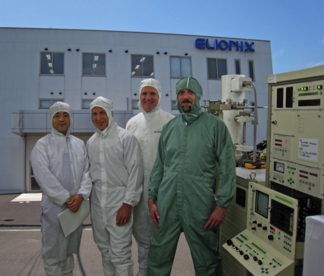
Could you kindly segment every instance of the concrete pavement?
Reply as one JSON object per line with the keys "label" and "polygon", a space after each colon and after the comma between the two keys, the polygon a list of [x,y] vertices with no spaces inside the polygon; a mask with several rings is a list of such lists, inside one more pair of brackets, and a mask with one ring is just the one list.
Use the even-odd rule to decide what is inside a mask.
{"label": "concrete pavement", "polygon": [[[41,276],[45,275],[42,260],[40,256],[41,244],[40,219],[41,210],[39,201],[29,201],[24,200],[12,202],[20,194],[0,195],[0,276]],[[75,263],[74,276],[98,276],[103,275],[101,261],[101,255],[96,245],[93,240],[90,220],[89,216],[84,222],[84,228],[81,243],[80,254],[75,256]],[[181,235],[171,274],[173,276],[191,276],[195,275],[190,252],[187,244],[183,235]],[[138,272],[137,254],[137,245],[133,239],[132,252],[132,258],[134,262],[134,275]]]}

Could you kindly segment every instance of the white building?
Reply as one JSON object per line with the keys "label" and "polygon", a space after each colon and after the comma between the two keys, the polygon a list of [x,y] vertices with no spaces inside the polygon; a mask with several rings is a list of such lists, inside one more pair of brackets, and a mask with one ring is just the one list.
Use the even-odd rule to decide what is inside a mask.
{"label": "white building", "polygon": [[[192,35],[112,31],[22,28],[0,28],[0,111],[1,117],[0,142],[0,163],[1,167],[0,182],[0,193],[19,193],[39,189],[33,178],[29,160],[31,151],[36,141],[51,130],[51,124],[48,117],[48,107],[57,100],[68,102],[73,109],[73,133],[85,141],[90,137],[94,130],[87,107],[92,100],[98,96],[103,96],[112,99],[117,112],[116,120],[119,125],[124,127],[128,119],[137,113],[138,85],[143,78],[153,77],[159,80],[163,87],[163,95],[161,101],[161,108],[174,114],[178,114],[175,105],[175,84],[181,78],[189,75],[197,79],[202,85],[204,92],[203,100],[220,100],[220,76],[226,74],[243,74],[253,79],[258,95],[258,106],[267,106],[267,85],[265,81],[266,76],[272,74],[272,66],[270,41],[251,39],[215,37]],[[266,138],[267,111],[259,112],[258,142]],[[247,95],[248,100],[253,101],[253,95]]]}

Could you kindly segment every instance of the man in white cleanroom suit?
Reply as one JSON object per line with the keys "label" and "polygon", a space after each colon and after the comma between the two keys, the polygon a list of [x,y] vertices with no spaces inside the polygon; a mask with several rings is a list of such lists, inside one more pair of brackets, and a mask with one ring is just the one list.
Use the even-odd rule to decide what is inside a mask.
{"label": "man in white cleanroom suit", "polygon": [[140,99],[138,103],[138,107],[141,112],[129,120],[126,126],[126,129],[133,133],[136,137],[140,145],[143,156],[144,166],[144,190],[139,204],[135,206],[134,213],[133,234],[138,246],[138,253],[139,271],[138,276],[145,276],[147,272],[147,256],[150,244],[150,240],[153,236],[156,228],[154,225],[149,213],[148,204],[148,185],[149,177],[155,161],[159,140],[163,125],[169,121],[174,117],[173,115],[164,111],[160,107],[160,100],[162,92],[162,87],[159,81],[151,78],[142,80],[139,85],[139,91]]}
{"label": "man in white cleanroom suit", "polygon": [[68,208],[73,212],[77,212],[83,200],[88,199],[92,186],[89,174],[89,164],[86,149],[83,141],[69,134],[69,130],[71,121],[71,110],[69,104],[62,102],[57,102],[49,108],[52,127],[52,132],[38,140],[31,154],[31,162],[35,178],[42,191],[42,199],[41,203],[42,211],[41,217],[42,245],[41,253],[44,263],[46,275],[72,275],[74,266],[73,253],[77,254],[79,250],[82,232],[82,225],[72,233],[65,238],[59,222],[58,214]]}
{"label": "man in white cleanroom suit", "polygon": [[127,276],[133,275],[133,263],[131,257],[132,229],[133,221],[133,207],[139,202],[142,191],[143,175],[143,163],[141,151],[137,141],[134,135],[124,129],[119,127],[114,121],[114,111],[113,104],[110,100],[103,97],[99,97],[91,102],[90,107],[92,120],[97,130],[87,143],[87,147],[90,163],[90,173],[93,185],[91,196],[91,217],[94,239],[102,255],[103,270],[105,275]]}

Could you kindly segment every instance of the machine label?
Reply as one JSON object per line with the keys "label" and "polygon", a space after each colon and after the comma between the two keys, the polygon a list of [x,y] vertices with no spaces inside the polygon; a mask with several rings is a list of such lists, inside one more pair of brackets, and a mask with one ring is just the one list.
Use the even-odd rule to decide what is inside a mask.
{"label": "machine label", "polygon": [[308,160],[306,161],[318,162],[318,139],[313,139],[299,138],[298,152],[298,157],[301,159]]}

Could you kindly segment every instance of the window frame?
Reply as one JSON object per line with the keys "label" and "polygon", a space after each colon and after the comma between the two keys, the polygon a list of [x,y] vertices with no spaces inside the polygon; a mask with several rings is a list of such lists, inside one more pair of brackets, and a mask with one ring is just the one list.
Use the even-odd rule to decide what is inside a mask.
{"label": "window frame", "polygon": [[[106,53],[96,52],[84,52],[86,53],[82,53],[82,77],[106,77]],[[100,61],[102,60],[104,61],[103,68],[104,72],[100,74],[92,73],[84,73],[88,70],[90,71],[91,69],[85,69],[84,66],[85,58],[85,55],[92,55],[93,58],[91,60],[93,61],[92,66],[93,71],[96,72],[96,70],[98,63],[95,63],[95,56],[98,56],[98,61],[100,57],[100,56],[104,55],[103,59],[100,59]],[[97,70],[100,72],[101,68],[100,70]],[[93,66],[96,65],[96,67]]]}
{"label": "window frame", "polygon": [[[94,100],[92,99],[82,99],[81,105],[81,109],[90,109],[89,105],[90,105],[90,103]],[[89,104],[87,107],[85,104],[87,102],[89,102]]]}
{"label": "window frame", "polygon": [[[227,59],[225,58],[207,58],[207,74],[208,80],[220,80],[222,75],[227,75],[228,73]],[[215,63],[215,65],[216,77],[210,77],[209,62],[210,61],[214,61]],[[219,61],[224,61],[225,63],[226,69],[225,67],[226,73],[221,75],[220,75],[219,71],[220,67]]]}
{"label": "window frame", "polygon": [[[241,63],[240,59],[236,59],[234,60],[235,74],[236,74],[240,75],[242,71],[241,68]],[[237,70],[238,69],[240,70]]]}
{"label": "window frame", "polygon": [[[248,60],[248,68],[249,76],[252,80],[254,83],[255,79],[255,74],[254,61],[252,60]],[[252,64],[252,68],[251,66]]]}
{"label": "window frame", "polygon": [[[155,78],[154,63],[154,55],[144,54],[132,54],[131,57],[131,77],[134,78]],[[145,59],[148,58],[148,57],[152,59],[152,63],[151,67],[152,71],[149,75],[145,75],[145,71],[147,67],[150,68],[150,66],[149,64],[145,66],[144,63]],[[138,64],[135,66],[133,71],[133,63],[134,59],[137,55],[139,59],[140,60],[138,61],[142,63],[142,67]],[[136,74],[136,70],[140,69],[141,68],[141,74]],[[136,67],[139,65],[139,66],[137,69]],[[144,57],[144,61],[143,59]]]}
{"label": "window frame", "polygon": [[[65,69],[65,57],[64,52],[43,51],[42,51],[40,53],[40,76],[60,76],[64,75]],[[55,64],[54,61],[54,55],[62,55],[62,62],[61,66],[59,66],[62,72],[58,73],[55,73],[55,71],[53,68],[53,74],[50,69],[49,72],[50,73],[43,73],[43,71],[47,71],[47,66],[45,69],[44,67],[46,62],[49,68],[50,67],[54,68],[55,65],[56,67],[56,63],[60,61],[55,61]],[[53,62],[47,62],[45,59],[43,62],[43,53],[45,57],[46,56],[50,55],[51,57],[51,59],[49,59]]]}
{"label": "window frame", "polygon": [[177,100],[171,100],[171,110],[174,111],[174,110],[178,111],[177,102]]}
{"label": "window frame", "polygon": [[[181,79],[185,77],[191,76],[192,78],[192,61],[191,57],[185,56],[186,57],[180,56],[170,56],[170,77],[172,79]],[[171,60],[178,58],[179,60],[179,66],[180,64],[179,72],[179,76],[175,76],[171,73],[175,70],[172,70],[172,64],[173,64]],[[182,60],[189,60],[190,62],[190,70],[189,75],[185,75],[182,68],[183,65]]]}
{"label": "window frame", "polygon": [[[49,99],[47,98],[40,98],[39,101],[38,105],[38,109],[49,109],[51,105],[52,106],[55,103],[59,101],[65,102],[64,101],[64,99],[62,98]],[[41,102],[46,102],[44,101],[49,101],[49,106],[46,106],[42,107]]]}
{"label": "window frame", "polygon": [[132,98],[131,103],[132,110],[139,110],[138,105],[139,99],[133,99]]}

